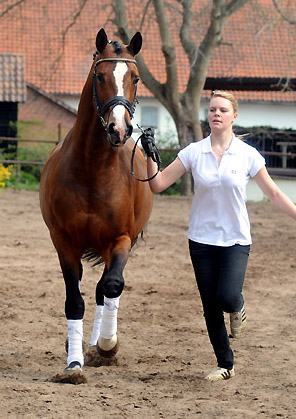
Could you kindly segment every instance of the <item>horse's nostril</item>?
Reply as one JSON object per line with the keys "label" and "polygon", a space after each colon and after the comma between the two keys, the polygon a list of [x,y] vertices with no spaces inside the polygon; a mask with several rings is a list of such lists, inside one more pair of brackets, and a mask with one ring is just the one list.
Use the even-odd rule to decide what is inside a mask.
{"label": "horse's nostril", "polygon": [[133,130],[133,126],[131,125],[129,125],[126,131],[126,135],[127,137],[131,137]]}
{"label": "horse's nostril", "polygon": [[114,131],[115,124],[113,122],[111,123],[110,124],[108,128],[108,130],[110,134],[114,133],[115,129]]}

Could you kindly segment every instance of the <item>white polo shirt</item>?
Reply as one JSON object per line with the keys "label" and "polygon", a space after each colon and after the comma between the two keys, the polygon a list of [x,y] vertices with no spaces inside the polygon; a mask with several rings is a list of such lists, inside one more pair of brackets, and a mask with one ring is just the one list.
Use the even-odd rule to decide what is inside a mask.
{"label": "white polo shirt", "polygon": [[191,211],[188,233],[188,238],[194,241],[206,244],[221,246],[231,246],[235,244],[247,245],[251,244],[250,224],[246,206],[246,186],[250,178],[255,176],[265,164],[265,160],[255,148],[248,145],[233,135],[230,147],[223,155],[219,166],[212,150],[210,136],[198,142],[191,143],[177,154],[187,171],[191,170],[194,181],[194,194]]}

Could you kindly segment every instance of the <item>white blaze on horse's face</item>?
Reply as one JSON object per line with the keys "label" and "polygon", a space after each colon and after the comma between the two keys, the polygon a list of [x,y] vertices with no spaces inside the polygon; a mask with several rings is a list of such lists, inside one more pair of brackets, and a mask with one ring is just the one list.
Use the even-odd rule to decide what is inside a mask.
{"label": "white blaze on horse's face", "polygon": [[[125,134],[126,126],[125,117],[124,119],[126,108],[122,105],[117,105],[113,110],[113,116],[115,119],[115,125],[114,129],[119,132],[121,140],[122,140]],[[123,83],[124,77],[128,70],[127,64],[123,62],[117,63],[113,72],[117,89],[117,96],[125,96],[123,87]]]}

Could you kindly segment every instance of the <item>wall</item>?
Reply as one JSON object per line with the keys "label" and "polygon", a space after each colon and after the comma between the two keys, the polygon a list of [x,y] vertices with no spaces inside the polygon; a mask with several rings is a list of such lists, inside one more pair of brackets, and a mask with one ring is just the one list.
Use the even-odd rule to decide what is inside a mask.
{"label": "wall", "polygon": [[61,124],[61,138],[63,138],[72,127],[76,119],[76,114],[57,104],[45,96],[28,87],[27,90],[27,99],[25,103],[19,104],[18,109],[19,133],[17,134],[23,138],[42,139],[49,139],[58,140],[59,132],[59,124]]}
{"label": "wall", "polygon": [[[295,104],[285,103],[273,103],[239,102],[239,108],[238,117],[236,121],[237,125],[244,127],[263,126],[268,126],[281,129],[289,129],[296,130]],[[201,119],[204,119],[207,114],[207,102],[202,103]]]}
{"label": "wall", "polygon": [[[274,177],[273,179],[275,182],[284,193],[289,196],[289,197],[296,205],[296,180],[294,179],[281,179]],[[253,179],[251,179],[248,184],[247,187],[247,200],[250,201],[260,201],[266,199],[266,198],[261,190]]]}
{"label": "wall", "polygon": [[296,119],[295,104],[284,104],[268,103],[264,104],[260,103],[240,103],[239,106],[239,116],[237,120],[237,124],[244,127],[261,126],[270,126],[275,128],[296,130]]}

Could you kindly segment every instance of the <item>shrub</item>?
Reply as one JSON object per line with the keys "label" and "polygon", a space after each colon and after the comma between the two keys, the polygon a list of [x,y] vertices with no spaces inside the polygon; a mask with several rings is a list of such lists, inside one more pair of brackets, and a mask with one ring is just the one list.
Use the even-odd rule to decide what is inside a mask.
{"label": "shrub", "polygon": [[11,176],[11,174],[12,166],[5,167],[1,162],[0,165],[0,194],[6,186],[7,184],[7,182]]}
{"label": "shrub", "polygon": [[[179,144],[177,143],[176,138],[174,134],[167,133],[164,137],[157,137],[156,143],[158,148],[160,149],[160,153],[162,162],[161,165],[161,169],[163,169],[169,165],[170,163],[174,161],[178,153],[179,148]],[[180,195],[180,187],[181,179],[179,179],[167,189],[160,194],[167,195]],[[168,149],[174,149],[172,150],[166,150]]]}

